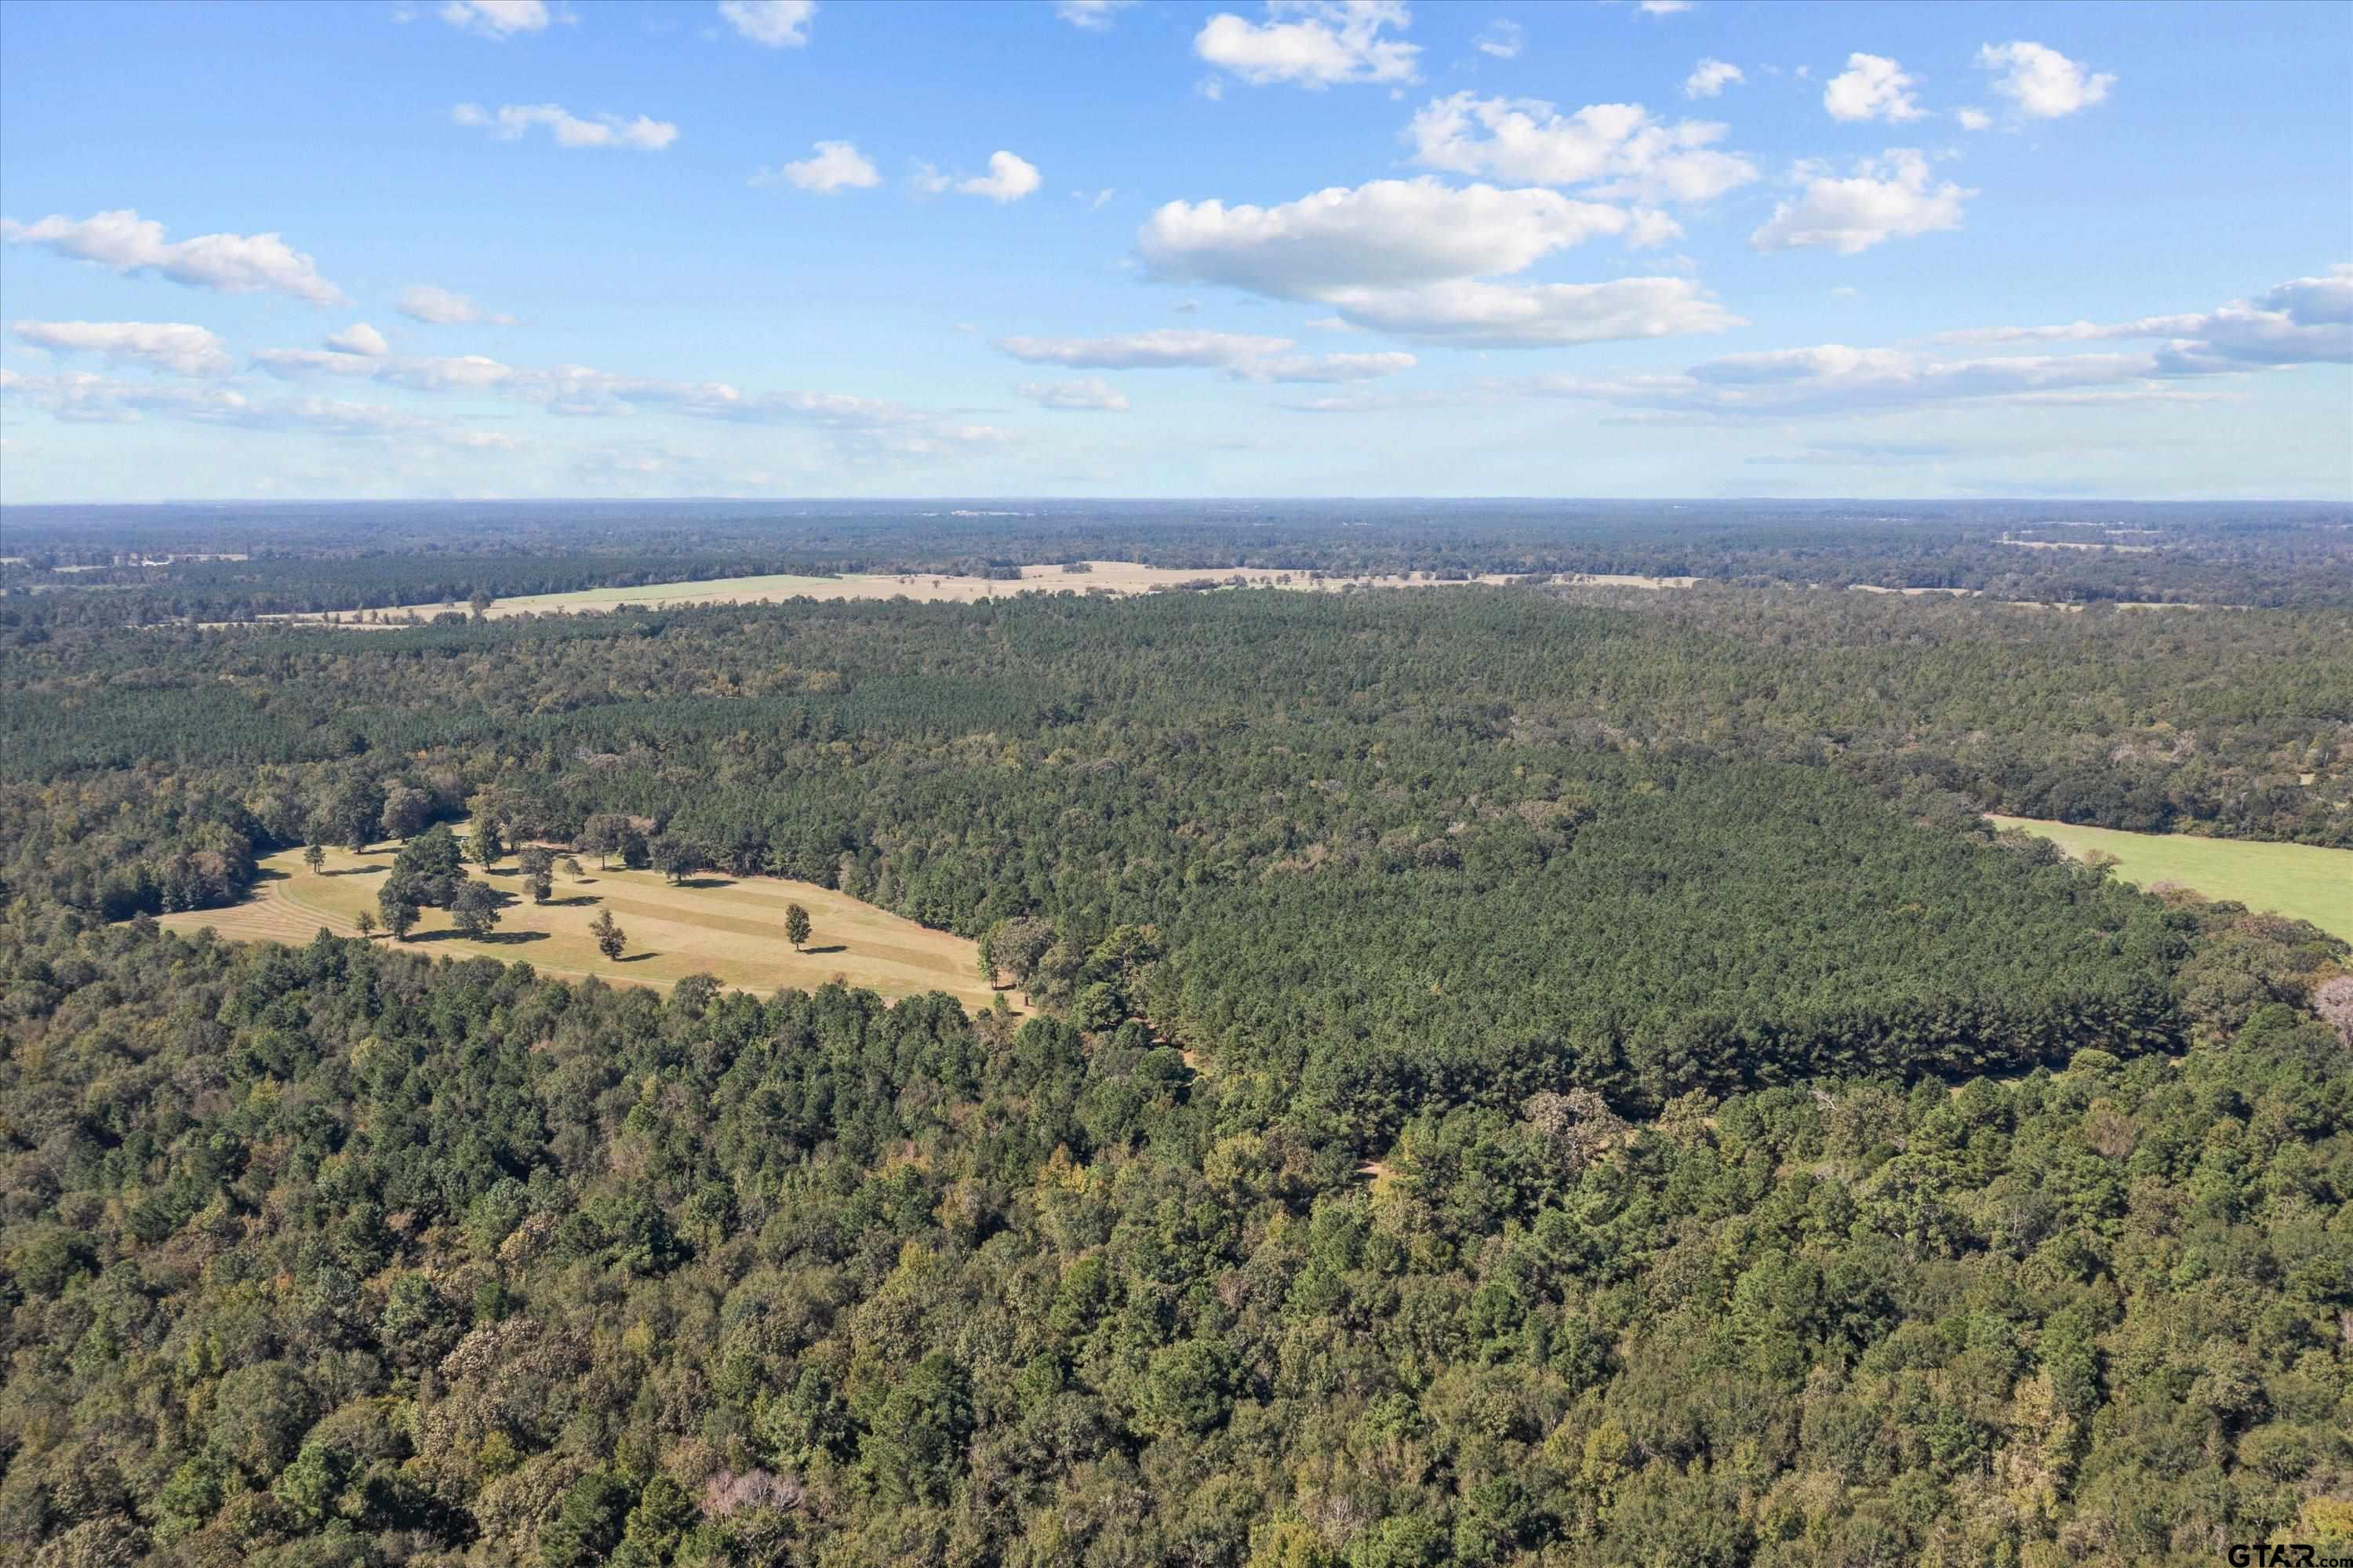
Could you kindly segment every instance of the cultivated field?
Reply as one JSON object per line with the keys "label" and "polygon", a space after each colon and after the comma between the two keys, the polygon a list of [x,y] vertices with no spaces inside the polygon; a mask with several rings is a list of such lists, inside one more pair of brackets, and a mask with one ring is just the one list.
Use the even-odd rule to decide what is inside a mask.
{"label": "cultivated field", "polygon": [[[427,908],[405,945],[428,954],[487,955],[568,977],[593,974],[609,982],[664,987],[691,973],[710,973],[727,985],[765,992],[786,987],[811,990],[836,977],[893,998],[944,991],[970,1008],[987,1007],[992,995],[977,978],[976,944],[919,925],[816,885],[765,877],[737,879],[710,873],[673,886],[655,871],[596,870],[591,854],[577,883],[557,873],[552,903],[533,905],[511,856],[486,877],[473,865],[467,872],[511,895],[497,929],[479,943],[457,933],[446,910]],[[355,916],[372,910],[398,846],[387,842],[361,854],[332,850],[321,873],[310,872],[299,849],[267,856],[254,895],[239,906],[163,916],[162,925],[185,931],[211,926],[223,938],[306,942],[323,926],[343,936],[358,936]],[[619,961],[604,959],[587,928],[600,911],[609,911],[628,939]],[[795,902],[808,909],[814,929],[807,952],[797,954],[784,936],[785,908]]]}
{"label": "cultivated field", "polygon": [[1989,817],[1998,826],[2020,828],[2048,838],[2076,857],[2098,851],[2116,857],[2118,876],[2145,886],[2157,882],[2175,882],[2206,895],[2306,919],[2338,937],[2353,941],[2353,852],[2303,845],[2223,840],[2176,834],[2147,834],[2002,816]]}
{"label": "cultivated field", "polygon": [[[910,600],[967,602],[1038,591],[1134,595],[1201,585],[1271,587],[1323,593],[1377,588],[1435,587],[1472,581],[1496,586],[1513,579],[1500,575],[1442,580],[1425,573],[1386,577],[1313,577],[1306,572],[1261,568],[1179,569],[1099,560],[1081,573],[1052,565],[1026,567],[1019,581],[938,574],[856,574],[833,577],[772,575],[592,589],[499,599],[485,612],[490,617],[607,610],[627,606],[652,607],[776,601],[797,598],[828,600],[906,599]],[[451,606],[434,604],[382,611],[377,622],[362,621],[346,612],[338,624],[364,628],[415,615],[427,620]],[[1560,579],[1606,586],[1689,586],[1691,580],[1605,576]]]}

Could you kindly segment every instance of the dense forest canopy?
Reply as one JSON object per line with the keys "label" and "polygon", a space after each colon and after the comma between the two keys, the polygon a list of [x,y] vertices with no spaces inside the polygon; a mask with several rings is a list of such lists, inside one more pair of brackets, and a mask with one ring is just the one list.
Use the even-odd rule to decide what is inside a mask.
{"label": "dense forest canopy", "polygon": [[[2310,926],[2174,890],[2138,891],[1982,821],[1988,809],[2140,830],[2353,847],[2353,593],[2329,515],[2096,508],[2088,526],[2161,530],[2150,552],[2026,550],[2000,535],[2062,535],[2030,508],[1924,508],[1902,524],[1807,509],[1655,528],[1625,510],[1254,508],[1151,527],[1116,508],[896,525],[881,508],[805,519],[686,505],[522,519],[513,554],[466,543],[463,514],[396,509],[9,518],[11,554],[32,556],[0,602],[0,1535],[47,1564],[1229,1564],[1240,1567],[2202,1563],[2238,1541],[2353,1547],[2353,951]],[[980,943],[999,1005],[969,1014],[950,997],[565,984],[520,964],[428,959],[397,937],[239,947],[151,918],[236,903],[271,851],[401,840],[407,883],[456,887],[460,838],[815,882]],[[769,605],[347,630],[186,623],[269,609],[610,583],[645,573],[1008,565],[1068,556],[1334,570],[1677,572],[1715,579],[1677,594],[1553,587]],[[2217,607],[2137,612],[1799,590],[1796,584],[1945,573],[2022,599],[2167,599]],[[61,573],[55,567],[208,548],[254,558]]]}

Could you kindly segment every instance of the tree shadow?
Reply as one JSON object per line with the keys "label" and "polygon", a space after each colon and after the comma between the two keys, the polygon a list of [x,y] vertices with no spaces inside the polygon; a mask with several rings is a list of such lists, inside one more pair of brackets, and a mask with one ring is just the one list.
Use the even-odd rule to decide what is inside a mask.
{"label": "tree shadow", "polygon": [[370,863],[340,868],[322,868],[319,874],[322,876],[342,876],[364,874],[378,874],[388,871],[389,867],[383,863]]}
{"label": "tree shadow", "polygon": [[722,876],[697,876],[681,880],[675,885],[687,888],[701,890],[733,886],[733,879]]}
{"label": "tree shadow", "polygon": [[291,874],[279,869],[269,867],[259,867],[256,872],[255,879],[256,883],[266,882],[279,882],[291,880]]}
{"label": "tree shadow", "polygon": [[543,907],[573,907],[595,905],[602,901],[598,896],[575,895],[570,896],[552,897],[544,902]]}
{"label": "tree shadow", "polygon": [[469,936],[461,930],[452,927],[420,933],[413,933],[406,940],[410,944],[459,940],[475,941],[488,945],[517,945],[546,939],[552,934],[542,931],[521,930],[510,931],[492,931],[478,938]]}
{"label": "tree shadow", "polygon": [[658,952],[649,950],[626,955],[612,961],[618,963],[634,963],[647,960],[660,956]]}
{"label": "tree shadow", "polygon": [[824,946],[808,946],[798,950],[805,956],[813,956],[840,953],[847,950],[847,944],[835,944]]}

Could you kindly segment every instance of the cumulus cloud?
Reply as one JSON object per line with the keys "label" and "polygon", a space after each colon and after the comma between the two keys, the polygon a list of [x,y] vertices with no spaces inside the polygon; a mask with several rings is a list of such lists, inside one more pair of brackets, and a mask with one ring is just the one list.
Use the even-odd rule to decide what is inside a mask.
{"label": "cumulus cloud", "polygon": [[989,174],[962,180],[955,188],[962,194],[982,196],[1002,203],[1017,201],[1037,190],[1042,182],[1039,168],[1012,153],[1000,150],[991,154],[988,161]]}
{"label": "cumulus cloud", "polygon": [[2055,325],[1968,329],[1939,334],[1937,341],[1957,344],[2054,343],[2164,339],[2154,358],[2165,375],[2186,376],[2313,363],[2353,363],[2353,263],[2344,263],[2323,274],[2287,281],[2252,299],[2231,302],[2211,312],[2148,317],[2108,324],[2084,321]]}
{"label": "cumulus cloud", "polygon": [[1273,355],[1293,346],[1291,339],[1181,329],[1157,329],[1145,332],[1088,338],[1010,335],[995,341],[998,349],[1025,363],[1055,365],[1071,368],[1116,369],[1189,367],[1230,368]]}
{"label": "cumulus cloud", "polygon": [[83,373],[47,377],[10,377],[4,387],[10,396],[26,398],[62,422],[91,424],[137,424],[151,415],[203,425],[270,431],[304,431],[349,438],[417,437],[453,445],[515,444],[515,439],[460,430],[434,417],[389,405],[311,397],[256,399],[230,387],[125,381]]}
{"label": "cumulus cloud", "polygon": [[1357,82],[1408,82],[1415,79],[1419,47],[1384,35],[1389,27],[1401,31],[1410,24],[1410,10],[1402,0],[1268,0],[1266,21],[1256,23],[1229,13],[1214,15],[1195,37],[1195,52],[1200,58],[1254,85],[1291,83],[1319,90],[1335,84]]}
{"label": "cumulus cloud", "polygon": [[808,26],[817,9],[816,0],[719,0],[718,12],[740,37],[769,48],[799,48],[808,43]]}
{"label": "cumulus cloud", "polygon": [[344,303],[341,291],[320,276],[311,257],[291,249],[276,232],[248,236],[221,233],[167,242],[164,226],[129,208],[98,213],[83,220],[51,215],[28,225],[0,217],[0,241],[40,246],[60,255],[109,268],[121,273],[153,272],[182,284],[234,293],[276,291],[318,305]]}
{"label": "cumulus cloud", "polygon": [[1910,90],[1917,84],[1894,59],[1856,51],[1848,57],[1848,69],[1830,80],[1823,94],[1824,107],[1834,119],[1850,122],[1877,120],[1897,122],[1921,119],[1926,111],[1920,108]]}
{"label": "cumulus cloud", "polygon": [[1117,13],[1135,4],[1137,0],[1058,0],[1056,14],[1060,19],[1085,30],[1103,31],[1110,28]]}
{"label": "cumulus cloud", "polygon": [[586,120],[555,104],[505,105],[492,113],[475,104],[460,103],[452,110],[452,121],[459,125],[487,129],[497,141],[519,141],[535,125],[549,129],[557,145],[566,148],[619,148],[650,152],[667,149],[678,137],[678,126],[639,114],[633,119],[606,112]]}
{"label": "cumulus cloud", "polygon": [[1746,323],[1689,279],[1638,276],[1603,282],[1517,285],[1460,279],[1410,289],[1340,291],[1328,298],[1351,323],[1427,343],[1474,347],[1545,347],[1719,332]]}
{"label": "cumulus cloud", "polygon": [[2063,117],[2104,101],[2117,79],[2113,73],[2088,74],[2080,64],[2037,42],[2014,41],[2001,45],[1982,46],[1978,57],[1978,66],[1995,74],[1991,90],[2011,100],[2024,115],[2044,119]]}
{"label": "cumulus cloud", "polygon": [[380,332],[365,322],[360,322],[341,332],[329,334],[324,341],[328,349],[339,353],[369,356],[380,356],[388,354],[390,346]]}
{"label": "cumulus cloud", "polygon": [[1603,284],[1520,285],[1491,281],[1495,275],[1521,272],[1553,252],[1597,235],[1627,234],[1638,221],[1619,207],[1575,200],[1545,189],[1451,188],[1428,176],[1326,191],[1274,207],[1176,202],[1160,207],[1139,233],[1137,249],[1147,266],[1160,278],[1225,284],[1278,299],[1328,304],[1347,323],[1425,341],[1493,346],[1535,346],[1722,330],[1738,321],[1687,279],[1624,279]]}
{"label": "cumulus cloud", "polygon": [[137,363],[154,369],[192,376],[217,375],[232,369],[233,362],[220,339],[206,328],[188,323],[65,321],[48,322],[20,320],[12,324],[13,334],[22,343],[53,352],[99,354],[113,361]]}
{"label": "cumulus cloud", "polygon": [[1564,117],[1545,101],[1482,99],[1468,91],[1434,101],[1415,115],[1403,134],[1413,148],[1413,161],[1422,166],[1556,186],[1591,186],[1595,195],[1702,203],[1759,177],[1756,165],[1746,157],[1714,149],[1728,129],[1720,123],[1687,120],[1667,125],[1638,104],[1593,104]]}
{"label": "cumulus cloud", "polygon": [[1852,175],[1841,179],[1813,164],[1799,164],[1800,195],[1778,203],[1771,218],[1751,235],[1750,244],[1760,251],[1825,246],[1849,256],[1894,238],[1907,238],[1961,227],[1964,200],[1977,194],[1948,180],[1933,185],[1928,159],[1917,150],[1894,148],[1878,157],[1857,160]]}
{"label": "cumulus cloud", "polygon": [[430,324],[460,324],[484,321],[498,324],[512,324],[512,316],[487,313],[468,296],[430,285],[415,285],[404,291],[396,303],[400,313]]}
{"label": "cumulus cloud", "polygon": [[1017,388],[1019,395],[1047,408],[1063,411],[1125,412],[1131,408],[1126,397],[1099,376],[1054,382],[1027,382]]}
{"label": "cumulus cloud", "polygon": [[1964,107],[1956,111],[1957,120],[1962,129],[1970,132],[1983,132],[1992,125],[1991,117],[1980,109]]}
{"label": "cumulus cloud", "polygon": [[819,194],[837,194],[846,189],[875,187],[881,180],[876,167],[848,141],[820,141],[815,143],[811,158],[786,164],[776,171],[761,170],[752,177],[751,185],[789,184],[798,189]]}
{"label": "cumulus cloud", "polygon": [[549,24],[552,15],[544,0],[447,0],[437,11],[443,20],[458,29],[501,39],[517,34],[543,31]]}
{"label": "cumulus cloud", "polygon": [[1726,85],[1743,81],[1745,78],[1740,67],[1710,58],[1701,59],[1684,83],[1683,90],[1686,97],[1692,99],[1718,97]]}
{"label": "cumulus cloud", "polygon": [[1693,9],[1693,0],[1639,0],[1638,11],[1645,15],[1661,16],[1686,13]]}
{"label": "cumulus cloud", "polygon": [[1493,58],[1506,59],[1516,58],[1523,50],[1525,43],[1525,30],[1518,23],[1499,17],[1473,39],[1474,47],[1482,53]]}
{"label": "cumulus cloud", "polygon": [[1482,184],[1456,189],[1427,176],[1328,189],[1274,207],[1174,201],[1156,209],[1138,234],[1138,252],[1155,274],[1166,279],[1224,284],[1285,300],[1322,300],[1336,289],[1412,286],[1449,279],[1521,271],[1556,249],[1625,231],[1630,220],[1622,210],[1539,189],[1503,189]]}

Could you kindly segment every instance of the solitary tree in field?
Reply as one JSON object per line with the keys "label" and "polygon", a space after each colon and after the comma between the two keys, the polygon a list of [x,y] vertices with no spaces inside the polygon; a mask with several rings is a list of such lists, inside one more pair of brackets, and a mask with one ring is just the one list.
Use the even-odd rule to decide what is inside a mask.
{"label": "solitary tree in field", "polygon": [[478,940],[484,938],[497,924],[499,917],[497,895],[487,885],[470,880],[457,894],[450,906],[452,917],[460,931],[470,938]]}
{"label": "solitary tree in field", "polygon": [[364,939],[371,938],[377,926],[376,916],[374,912],[364,908],[355,916],[355,923]]}
{"label": "solitary tree in field", "polygon": [[586,874],[577,857],[566,856],[560,862],[560,868],[565,875],[570,880],[575,882],[581,881]]}
{"label": "solitary tree in field", "polygon": [[810,916],[805,908],[797,904],[790,904],[787,908],[786,918],[786,934],[797,951],[802,950],[811,936],[812,925]]}
{"label": "solitary tree in field", "polygon": [[385,927],[396,941],[404,941],[419,919],[419,906],[396,895],[393,889],[386,888],[380,906]]}
{"label": "solitary tree in field", "polygon": [[323,867],[325,857],[324,847],[315,842],[306,847],[302,857],[305,864],[314,874],[320,872]]}
{"label": "solitary tree in field", "polygon": [[491,868],[505,851],[497,824],[485,820],[477,822],[467,846],[473,859],[486,870]]}
{"label": "solitary tree in field", "polygon": [[551,897],[553,885],[552,877],[544,871],[532,873],[526,878],[526,885],[536,904],[546,904]]}
{"label": "solitary tree in field", "polygon": [[608,911],[601,911],[589,927],[599,949],[607,960],[617,960],[626,947],[625,936]]}
{"label": "solitary tree in field", "polygon": [[495,600],[486,588],[478,587],[470,598],[470,608],[475,619],[480,619]]}
{"label": "solitary tree in field", "polygon": [[649,849],[654,866],[673,883],[681,881],[700,864],[702,857],[693,845],[682,835],[673,832],[665,832],[655,838]]}

